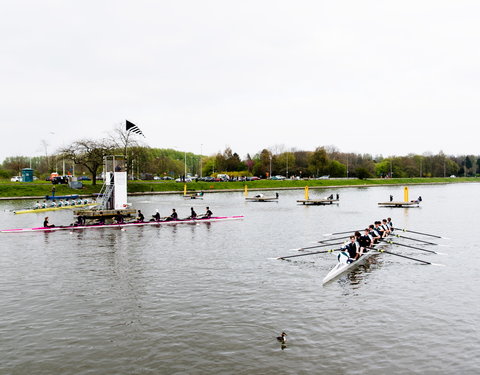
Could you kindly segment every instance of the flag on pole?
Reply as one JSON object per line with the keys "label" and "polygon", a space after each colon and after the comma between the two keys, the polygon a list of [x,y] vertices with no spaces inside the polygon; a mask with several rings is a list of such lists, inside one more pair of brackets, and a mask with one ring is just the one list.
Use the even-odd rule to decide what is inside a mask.
{"label": "flag on pole", "polygon": [[144,135],[138,126],[134,124],[127,120],[126,121],[126,131],[128,132],[132,132],[141,135],[145,137]]}

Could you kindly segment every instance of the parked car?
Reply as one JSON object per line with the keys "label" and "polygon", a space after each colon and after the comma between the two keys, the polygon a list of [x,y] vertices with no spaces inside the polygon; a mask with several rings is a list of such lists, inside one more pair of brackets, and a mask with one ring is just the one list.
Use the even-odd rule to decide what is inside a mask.
{"label": "parked car", "polygon": [[246,180],[249,181],[253,181],[260,180],[260,178],[255,176],[251,176],[253,177],[246,177]]}
{"label": "parked car", "polygon": [[81,176],[76,179],[79,181],[89,181],[92,179],[87,176]]}
{"label": "parked car", "polygon": [[22,177],[20,176],[15,176],[11,178],[11,182],[22,182]]}
{"label": "parked car", "polygon": [[273,176],[272,175],[271,180],[285,180],[286,178],[286,177],[279,175],[275,176]]}
{"label": "parked car", "polygon": [[186,177],[185,180],[182,178],[178,178],[174,181],[179,182],[184,182],[189,183],[187,182],[192,182],[192,179],[188,177]]}

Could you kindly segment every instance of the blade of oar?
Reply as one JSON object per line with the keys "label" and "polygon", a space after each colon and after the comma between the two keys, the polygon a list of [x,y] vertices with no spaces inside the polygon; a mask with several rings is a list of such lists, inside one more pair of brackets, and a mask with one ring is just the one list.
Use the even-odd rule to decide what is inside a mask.
{"label": "blade of oar", "polygon": [[325,250],[314,252],[300,254],[285,256],[279,257],[275,259],[279,260],[283,260],[289,258],[305,256],[319,254],[324,253],[328,253],[341,250],[343,249],[339,248],[337,249],[333,249]]}
{"label": "blade of oar", "polygon": [[325,236],[338,235],[342,234],[353,233],[358,230],[349,230],[351,231],[340,232],[325,234],[322,235]]}
{"label": "blade of oar", "polygon": [[435,251],[431,250],[424,249],[417,247],[409,245],[402,244],[389,240],[383,239],[380,241],[395,245],[406,247],[422,251],[436,254],[440,254],[444,255],[446,254],[439,253]]}
{"label": "blade of oar", "polygon": [[344,236],[340,237],[338,237],[322,240],[316,241],[313,243],[326,243],[328,241],[332,241],[342,239],[346,239],[346,237]]}
{"label": "blade of oar", "polygon": [[437,238],[446,239],[450,239],[448,238],[436,235],[420,232],[418,232],[410,230],[399,228],[393,228],[396,230],[407,232],[414,233],[418,234],[432,237]]}
{"label": "blade of oar", "polygon": [[393,236],[400,238],[408,239],[416,241],[427,244],[434,245],[438,245],[438,244],[431,242],[406,236],[404,236],[393,233],[393,234],[390,235]]}
{"label": "blade of oar", "polygon": [[331,243],[320,245],[305,247],[293,249],[289,249],[292,251],[301,251],[314,248],[325,247],[335,245],[341,244],[344,242],[339,242],[337,243]]}
{"label": "blade of oar", "polygon": [[371,249],[378,252],[385,253],[401,257],[420,262],[424,264],[431,264],[433,263],[429,262],[422,260],[395,253],[387,251],[383,249],[378,249],[370,247],[369,248]]}

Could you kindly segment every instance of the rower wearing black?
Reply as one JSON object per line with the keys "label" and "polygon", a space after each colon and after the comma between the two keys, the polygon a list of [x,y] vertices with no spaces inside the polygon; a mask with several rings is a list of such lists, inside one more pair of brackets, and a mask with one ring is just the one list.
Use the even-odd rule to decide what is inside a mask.
{"label": "rower wearing black", "polygon": [[137,218],[137,222],[143,222],[144,220],[144,216],[141,211],[142,210],[138,210],[138,214],[136,220]]}
{"label": "rower wearing black", "polygon": [[357,250],[359,249],[359,245],[358,245],[356,236],[354,235],[352,236],[350,236],[350,242],[347,244],[346,244],[344,248],[348,251],[349,257],[352,259],[357,259]]}
{"label": "rower wearing black", "polygon": [[373,244],[373,238],[371,237],[369,228],[365,228],[364,233],[364,234],[359,237],[357,241],[358,241],[360,248],[360,254],[363,255],[363,253],[367,252],[369,247]]}
{"label": "rower wearing black", "polygon": [[193,207],[191,207],[191,216],[190,214],[189,219],[196,219],[197,217],[197,215]]}
{"label": "rower wearing black", "polygon": [[154,221],[158,222],[160,221],[160,217],[159,210],[157,209],[155,214],[153,215],[152,216],[154,220]]}
{"label": "rower wearing black", "polygon": [[49,227],[53,227],[56,225],[50,224],[49,223],[49,218],[47,217],[46,216],[43,223],[43,227],[47,228]]}
{"label": "rower wearing black", "polygon": [[124,223],[124,218],[120,211],[117,211],[117,213],[114,217],[115,222],[118,224]]}
{"label": "rower wearing black", "polygon": [[206,207],[206,213],[202,216],[205,218],[209,218],[213,215],[212,211],[208,208],[210,207]]}
{"label": "rower wearing black", "polygon": [[167,221],[174,221],[178,220],[178,214],[177,214],[175,209],[172,209],[172,213],[167,219]]}

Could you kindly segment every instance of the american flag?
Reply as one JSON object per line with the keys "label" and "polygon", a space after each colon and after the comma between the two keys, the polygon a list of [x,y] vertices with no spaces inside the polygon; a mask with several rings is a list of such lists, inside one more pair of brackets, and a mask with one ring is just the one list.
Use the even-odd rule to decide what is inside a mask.
{"label": "american flag", "polygon": [[145,137],[144,135],[138,126],[134,124],[127,120],[126,121],[126,131],[128,132],[132,132],[141,135]]}

